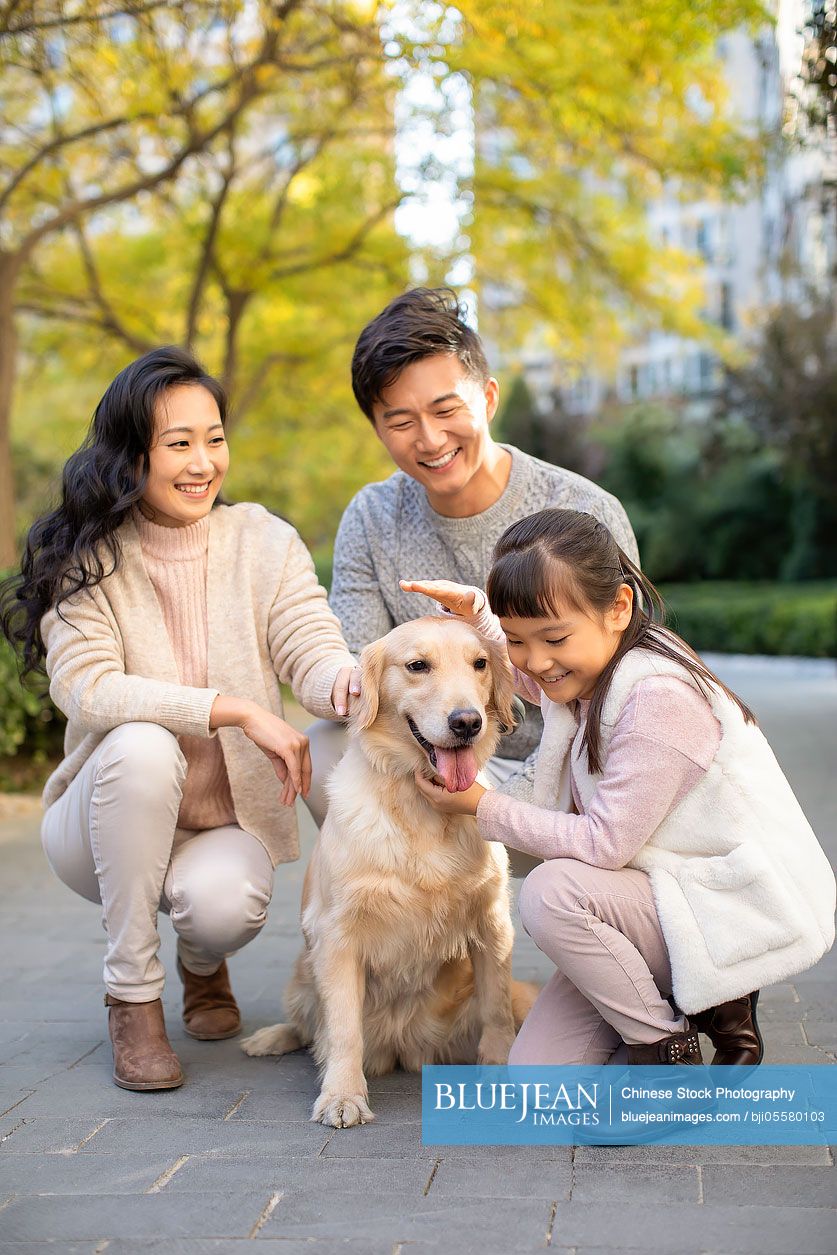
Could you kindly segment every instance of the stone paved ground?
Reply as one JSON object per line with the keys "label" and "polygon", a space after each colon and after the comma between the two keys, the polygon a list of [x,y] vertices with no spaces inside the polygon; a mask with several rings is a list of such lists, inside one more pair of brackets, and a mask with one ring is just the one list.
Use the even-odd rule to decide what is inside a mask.
{"label": "stone paved ground", "polygon": [[[3,982],[0,1005],[0,1254],[163,1252],[272,1251],[279,1255],[398,1255],[536,1252],[751,1252],[773,1255],[833,1255],[837,1250],[837,1203],[833,1157],[827,1148],[435,1148],[421,1146],[419,1078],[398,1073],[372,1085],[376,1124],[352,1130],[326,1130],[307,1121],[316,1081],[307,1055],[256,1061],[242,1056],[235,1041],[203,1044],[184,1037],[179,1027],[176,978],[165,993],[168,1024],[189,1076],[182,1090],[151,1094],[130,1094],[113,1086],[99,981],[102,941],[96,910],[53,881],[39,851],[36,816],[24,810],[1,826]],[[831,856],[837,854],[834,772],[837,737],[837,680],[828,665],[726,660],[723,673],[755,707]],[[837,1063],[837,954],[809,973],[764,993],[761,1006],[769,1061]],[[297,947],[296,911],[302,876],[302,863],[281,869],[269,927],[230,967],[248,1030],[278,1018],[279,994]],[[523,977],[545,976],[545,963],[525,938],[518,942],[516,970]],[[165,961],[171,971],[171,929],[163,919]]]}

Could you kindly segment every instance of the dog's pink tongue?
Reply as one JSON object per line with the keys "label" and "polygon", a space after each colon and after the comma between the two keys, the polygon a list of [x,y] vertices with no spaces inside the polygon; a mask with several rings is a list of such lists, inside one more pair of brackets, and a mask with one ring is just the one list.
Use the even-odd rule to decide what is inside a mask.
{"label": "dog's pink tongue", "polygon": [[478,770],[474,753],[471,748],[447,749],[436,746],[435,753],[438,774],[444,779],[446,790],[451,793],[465,791],[474,783]]}

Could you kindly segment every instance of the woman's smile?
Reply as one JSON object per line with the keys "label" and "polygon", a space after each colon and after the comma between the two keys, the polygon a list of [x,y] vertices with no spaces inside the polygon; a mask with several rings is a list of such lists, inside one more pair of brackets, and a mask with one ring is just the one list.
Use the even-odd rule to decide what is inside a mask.
{"label": "woman's smile", "polygon": [[210,511],[220,490],[229,466],[229,453],[217,404],[207,389],[199,386],[178,386],[167,391],[155,414],[155,438],[148,455],[149,469],[141,506],[151,520],[164,526],[175,527],[192,525]]}

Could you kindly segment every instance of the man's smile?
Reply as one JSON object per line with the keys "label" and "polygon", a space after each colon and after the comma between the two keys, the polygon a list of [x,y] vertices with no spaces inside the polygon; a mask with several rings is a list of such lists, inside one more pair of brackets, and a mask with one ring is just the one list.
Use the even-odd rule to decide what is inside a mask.
{"label": "man's smile", "polygon": [[434,471],[442,470],[447,468],[461,451],[461,447],[457,447],[444,454],[439,457],[432,460],[419,459],[419,464]]}

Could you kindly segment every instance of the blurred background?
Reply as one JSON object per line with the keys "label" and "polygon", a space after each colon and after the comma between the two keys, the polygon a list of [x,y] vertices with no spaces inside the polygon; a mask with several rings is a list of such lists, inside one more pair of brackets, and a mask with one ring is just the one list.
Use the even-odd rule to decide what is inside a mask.
{"label": "blurred background", "polygon": [[[348,361],[359,329],[396,293],[416,283],[453,285],[485,340],[504,396],[496,436],[591,477],[621,498],[637,533],[644,566],[671,603],[674,624],[698,649],[834,657],[837,635],[837,24],[834,0],[511,0],[456,3],[223,0],[0,0],[0,571],[13,568],[29,523],[55,498],[63,462],[82,440],[94,406],[112,376],[130,360],[160,342],[189,345],[231,392],[229,499],[257,499],[297,525],[328,583],[333,539],[343,508],[360,485],[390,474],[391,466],[351,396]],[[30,787],[58,747],[59,722],[38,691],[21,689],[11,653],[0,644],[0,788]]]}

